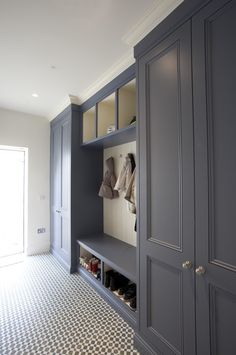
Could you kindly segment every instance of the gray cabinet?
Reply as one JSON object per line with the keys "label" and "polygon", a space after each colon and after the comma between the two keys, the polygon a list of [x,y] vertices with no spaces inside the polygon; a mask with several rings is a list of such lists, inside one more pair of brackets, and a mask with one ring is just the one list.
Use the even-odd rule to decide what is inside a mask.
{"label": "gray cabinet", "polygon": [[164,354],[194,354],[195,349],[194,308],[194,274],[193,269],[183,268],[181,263],[194,260],[194,187],[193,148],[193,129],[191,67],[191,51],[190,22],[189,21],[139,60],[139,118],[139,152],[140,156],[139,173],[141,187],[139,202],[139,229],[140,233],[139,254],[140,273],[139,296],[140,332],[157,353]]}
{"label": "gray cabinet", "polygon": [[236,148],[236,53],[235,39],[236,29],[236,1],[213,1],[193,18],[193,56],[195,135],[196,204],[196,267],[203,266],[207,272],[196,277],[196,302],[197,344],[198,354],[231,355],[236,354],[236,252],[236,211],[235,207],[236,195],[236,160],[235,156]]}
{"label": "gray cabinet", "polygon": [[51,127],[51,247],[52,251],[65,265],[69,270],[71,259],[71,241],[70,218],[70,193],[71,189],[70,178],[70,172],[71,150],[70,146],[71,138],[71,122],[70,115],[66,115],[63,119],[55,122]]}
{"label": "gray cabinet", "polygon": [[[180,16],[180,9],[171,18],[173,23],[167,22],[160,26],[160,32],[166,27],[166,35],[162,33],[154,46],[152,41],[153,33],[147,38],[150,48],[145,47],[145,39],[136,50],[137,56],[139,103],[138,107],[139,189],[139,298],[138,307],[139,315],[138,330],[135,336],[136,344],[145,354],[222,355],[232,355],[236,353],[236,252],[236,211],[235,207],[236,193],[236,166],[235,162],[236,140],[236,49],[235,44],[236,22],[236,1],[217,0],[208,2],[205,7],[199,6],[198,12],[183,15],[182,26],[179,22]],[[173,25],[175,15],[178,21]],[[158,39],[158,28],[155,33]]]}
{"label": "gray cabinet", "polygon": [[76,105],[71,105],[51,122],[51,251],[69,272],[74,272],[77,268],[77,239],[81,236],[101,231],[102,218],[101,205],[102,201],[97,194],[102,178],[102,155],[100,149],[97,151],[86,150],[81,147],[82,135],[82,123],[80,107]]}

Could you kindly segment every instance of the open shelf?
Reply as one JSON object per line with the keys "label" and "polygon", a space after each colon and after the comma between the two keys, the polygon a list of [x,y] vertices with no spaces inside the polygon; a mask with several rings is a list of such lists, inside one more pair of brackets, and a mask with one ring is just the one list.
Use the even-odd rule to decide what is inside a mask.
{"label": "open shelf", "polygon": [[131,142],[136,140],[136,124],[134,123],[127,127],[119,129],[115,131],[100,137],[94,139],[83,143],[82,146],[85,147],[92,147],[96,148],[100,147],[102,148],[106,148],[126,143]]}
{"label": "open shelf", "polygon": [[99,234],[96,234],[89,236],[84,237],[77,240],[78,244],[100,259],[120,273],[125,276],[132,281],[136,283],[136,248],[133,246],[108,235],[103,233]]}

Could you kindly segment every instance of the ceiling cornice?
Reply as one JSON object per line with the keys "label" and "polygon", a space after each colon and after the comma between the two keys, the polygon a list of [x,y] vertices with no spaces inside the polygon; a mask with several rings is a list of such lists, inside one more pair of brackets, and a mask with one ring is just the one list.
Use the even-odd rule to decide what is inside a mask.
{"label": "ceiling cornice", "polygon": [[133,47],[140,41],[152,30],[159,24],[176,8],[185,0],[157,0],[153,6],[146,11],[141,19],[122,37],[122,41],[126,44]]}
{"label": "ceiling cornice", "polygon": [[72,104],[76,104],[79,105],[79,100],[77,96],[71,95],[70,94],[64,98],[54,111],[52,111],[48,117],[49,121],[51,121],[56,117],[70,105]]}
{"label": "ceiling cornice", "polygon": [[133,48],[132,48],[127,52],[105,72],[83,92],[79,96],[79,101],[82,103],[86,101],[88,99],[98,91],[124,71],[126,69],[133,64],[135,60],[133,54]]}

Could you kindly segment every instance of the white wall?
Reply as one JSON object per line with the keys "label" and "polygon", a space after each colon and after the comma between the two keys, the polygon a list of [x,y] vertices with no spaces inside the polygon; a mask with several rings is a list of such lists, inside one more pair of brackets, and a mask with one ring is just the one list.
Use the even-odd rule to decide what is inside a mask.
{"label": "white wall", "polygon": [[[28,148],[28,234],[26,242],[26,252],[28,255],[37,254],[49,251],[50,245],[50,191],[50,165],[50,124],[46,118],[39,117],[19,112],[2,109],[0,107],[0,145],[16,146]],[[37,234],[37,229],[41,227],[46,227],[46,234]]]}

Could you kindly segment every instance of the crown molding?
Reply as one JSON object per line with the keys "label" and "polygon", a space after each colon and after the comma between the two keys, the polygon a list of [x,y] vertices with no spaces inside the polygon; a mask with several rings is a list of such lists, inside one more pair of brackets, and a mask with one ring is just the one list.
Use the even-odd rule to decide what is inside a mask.
{"label": "crown molding", "polygon": [[129,31],[122,37],[122,41],[127,45],[133,47],[140,41],[152,30],[159,24],[175,9],[185,0],[156,0],[155,4],[145,12],[142,18],[132,27],[130,31]]}
{"label": "crown molding", "polygon": [[133,64],[135,60],[133,54],[133,48],[131,48],[116,62],[101,76],[87,88],[87,89],[77,96],[71,95],[66,96],[56,108],[55,110],[50,113],[48,117],[49,121],[53,120],[53,119],[71,104],[75,104],[80,105],[92,96],[112,80],[120,74],[131,65]]}
{"label": "crown molding", "polygon": [[55,110],[50,113],[48,117],[48,120],[51,121],[56,117],[70,105],[73,104],[79,105],[80,103],[78,97],[74,95],[69,95],[71,94],[67,95],[55,109]]}
{"label": "crown molding", "polygon": [[82,104],[84,102],[97,92],[107,84],[114,79],[126,69],[133,64],[134,64],[135,60],[133,54],[133,48],[131,48],[117,61],[94,82],[83,92],[79,95],[79,100]]}

